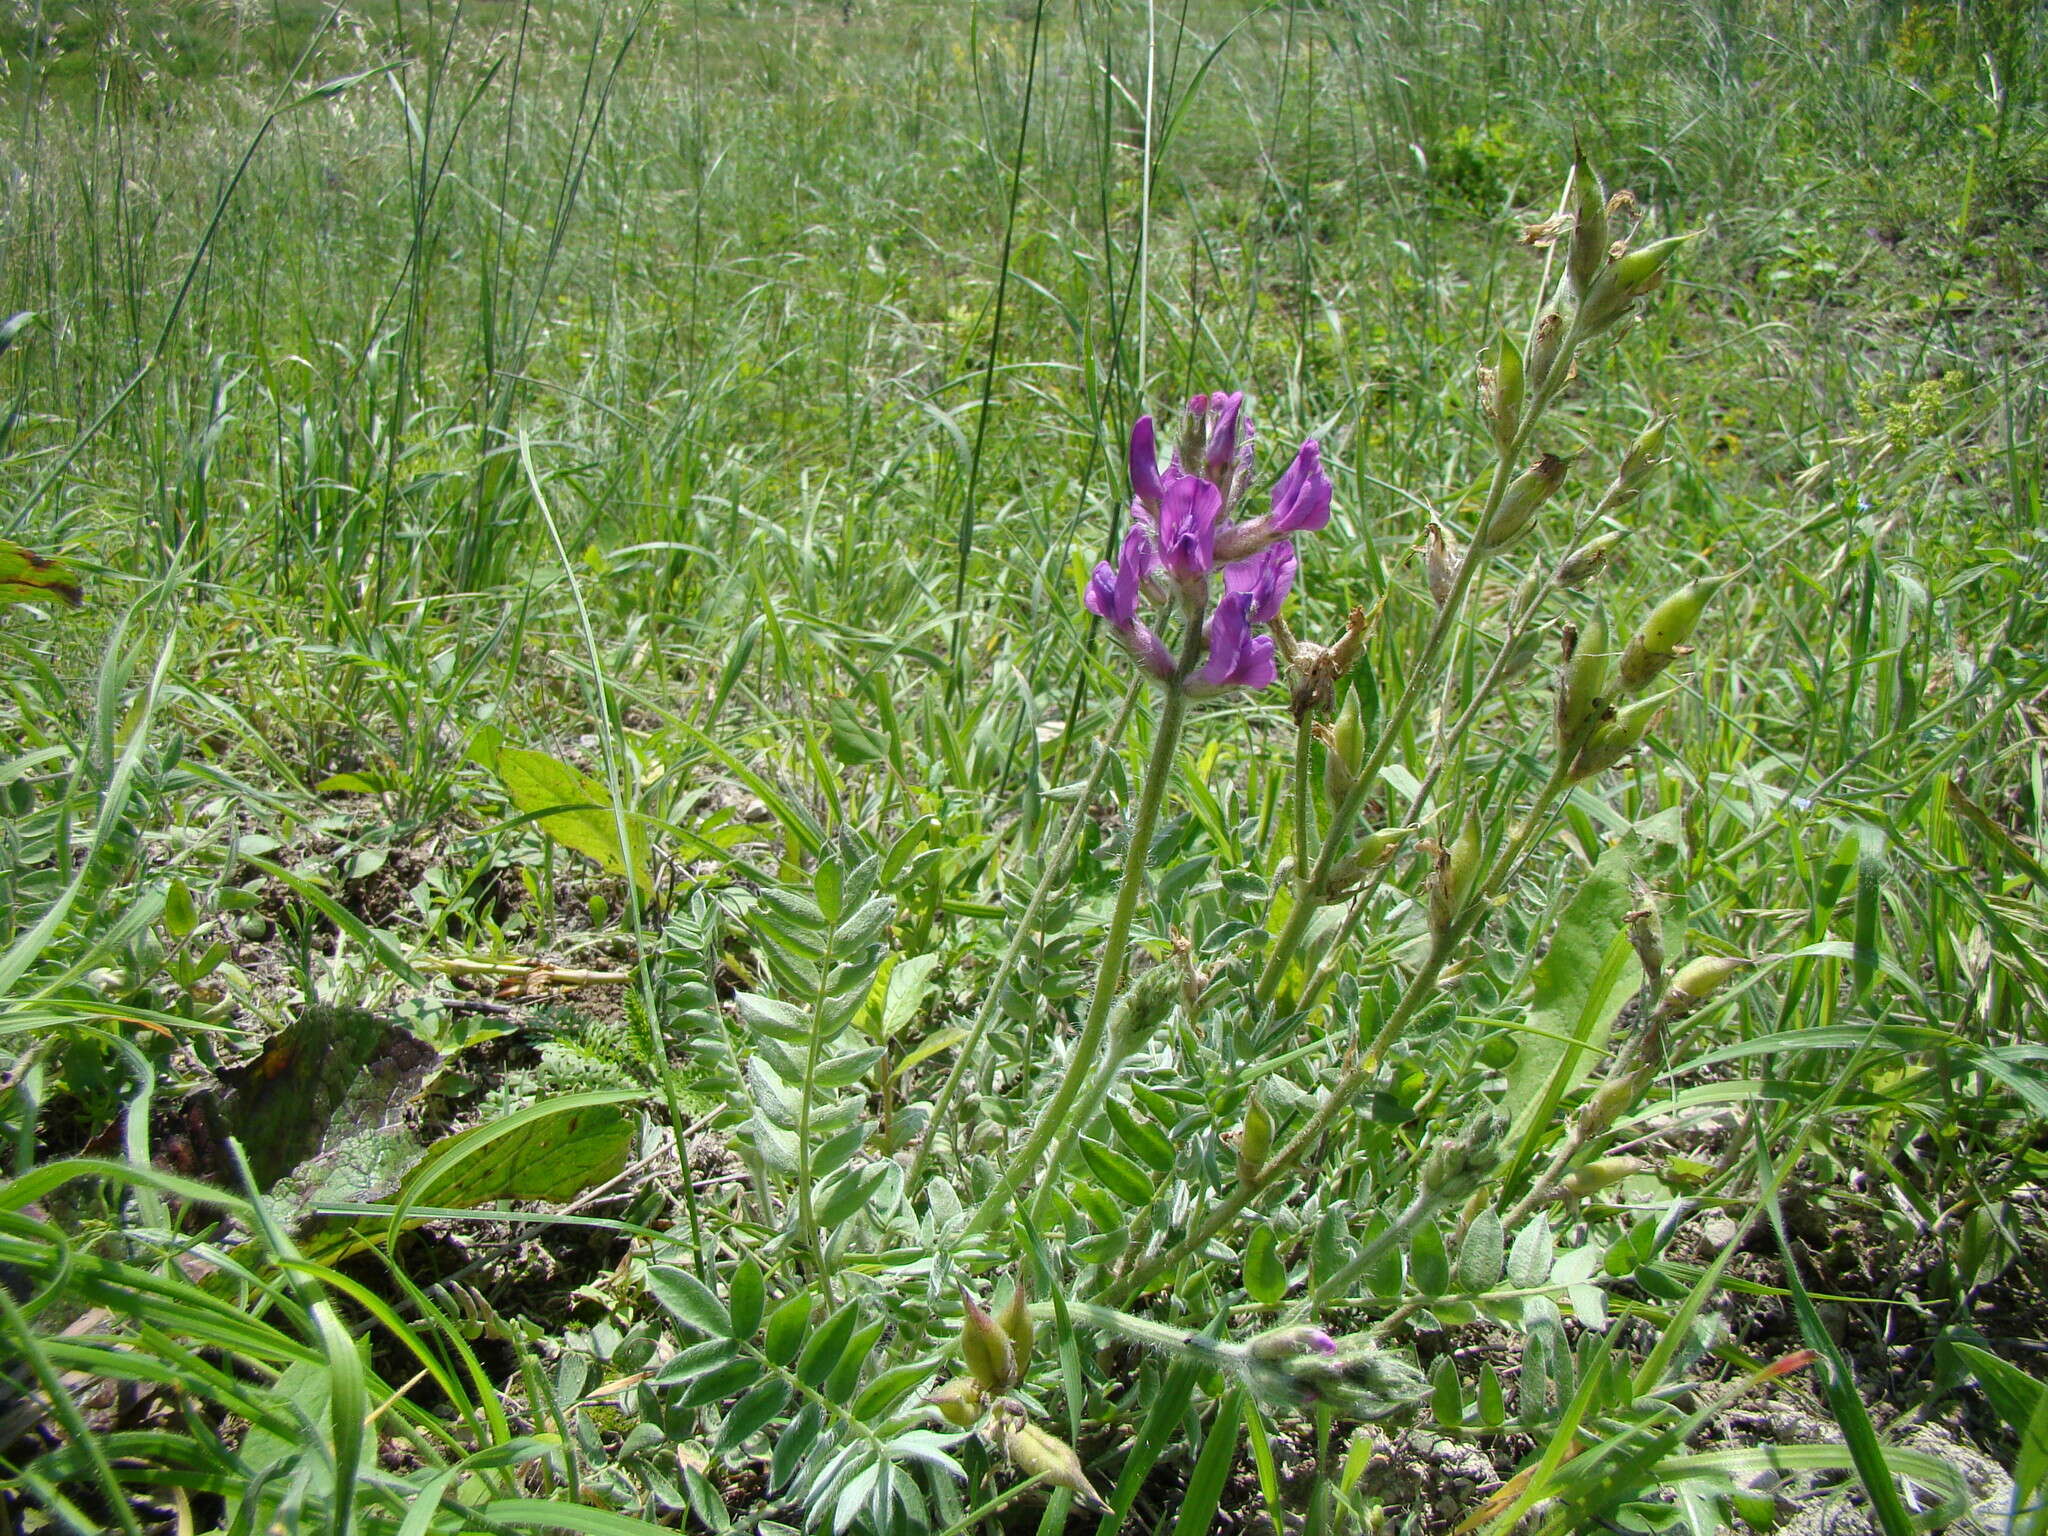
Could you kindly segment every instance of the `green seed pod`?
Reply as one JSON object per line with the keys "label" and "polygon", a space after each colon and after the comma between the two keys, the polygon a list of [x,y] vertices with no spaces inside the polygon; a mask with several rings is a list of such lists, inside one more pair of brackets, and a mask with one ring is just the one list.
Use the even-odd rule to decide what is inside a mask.
{"label": "green seed pod", "polygon": [[936,1408],[950,1423],[963,1428],[972,1426],[981,1416],[985,1405],[986,1395],[980,1384],[972,1377],[961,1376],[950,1379],[927,1395],[925,1402]]}
{"label": "green seed pod", "polygon": [[1560,1186],[1567,1195],[1582,1200],[1617,1183],[1648,1166],[1644,1159],[1622,1156],[1594,1160],[1566,1175]]}
{"label": "green seed pod", "polygon": [[993,1412],[983,1427],[983,1436],[1021,1472],[1072,1491],[1084,1506],[1100,1511],[1110,1508],[1088,1481],[1078,1455],[1071,1446],[1026,1419],[1021,1411],[1006,1403]]}
{"label": "green seed pod", "polygon": [[1567,331],[1564,315],[1555,307],[1544,313],[1537,322],[1526,364],[1526,388],[1547,393],[1552,371],[1566,364],[1564,347]]}
{"label": "green seed pod", "polygon": [[1669,418],[1658,418],[1636,439],[1625,455],[1616,477],[1616,484],[1632,495],[1640,489],[1654,471],[1667,461],[1661,456]]}
{"label": "green seed pod", "polygon": [[1253,1184],[1263,1170],[1270,1150],[1275,1127],[1271,1116],[1259,1095],[1254,1091],[1249,1100],[1236,1154],[1236,1171],[1239,1182],[1245,1185]]}
{"label": "green seed pod", "polygon": [[1633,1106],[1642,1086],[1633,1073],[1604,1082],[1590,1097],[1580,1112],[1578,1128],[1580,1134],[1586,1141],[1600,1136],[1624,1113]]}
{"label": "green seed pod", "polygon": [[1512,447],[1521,418],[1525,389],[1525,370],[1521,352],[1509,334],[1504,329],[1498,338],[1496,364],[1489,378],[1483,376],[1482,405],[1493,425],[1496,442],[1504,454]]}
{"label": "green seed pod", "polygon": [[1035,1342],[1035,1324],[1029,1311],[1029,1287],[1021,1271],[997,1317],[997,1323],[1010,1342],[1012,1363],[1015,1379],[1021,1382],[1027,1374]]}
{"label": "green seed pod", "polygon": [[1352,856],[1361,866],[1368,869],[1383,865],[1392,858],[1402,844],[1420,828],[1413,824],[1376,830],[1362,839]]}
{"label": "green seed pod", "polygon": [[972,1378],[988,1392],[1004,1391],[1018,1380],[1010,1339],[996,1321],[963,1287],[961,1293],[964,1310],[960,1338],[963,1359]]}
{"label": "green seed pod", "polygon": [[1567,629],[1564,659],[1557,677],[1555,716],[1556,747],[1560,758],[1569,759],[1585,742],[1603,708],[1602,695],[1610,665],[1609,636],[1604,610],[1596,605],[1582,630]]}
{"label": "green seed pod", "polygon": [[1595,727],[1571,763],[1568,776],[1574,781],[1594,776],[1613,766],[1640,746],[1657,714],[1676,692],[1672,690],[1633,703]]}
{"label": "green seed pod", "polygon": [[1479,540],[1480,545],[1489,553],[1497,553],[1518,540],[1530,527],[1537,511],[1561,485],[1569,466],[1569,460],[1546,452],[1508,486]]}
{"label": "green seed pod", "polygon": [[1620,660],[1617,683],[1619,693],[1633,694],[1653,680],[1683,654],[1709,602],[1729,578],[1723,577],[1693,582],[1658,605],[1631,638]]}
{"label": "green seed pod", "polygon": [[1625,254],[1605,266],[1589,286],[1579,314],[1579,331],[1587,338],[1602,333],[1627,313],[1635,301],[1662,285],[1670,259],[1680,246],[1695,237],[1690,234],[1669,237]]}
{"label": "green seed pod", "polygon": [[1676,972],[1656,1010],[1656,1017],[1663,1020],[1672,1020],[1684,1017],[1703,1005],[1730,979],[1751,966],[1751,961],[1742,957],[1704,956],[1690,961]]}
{"label": "green seed pod", "polygon": [[1574,219],[1567,266],[1567,275],[1574,295],[1584,295],[1609,260],[1609,228],[1605,189],[1581,151],[1576,156],[1574,183]]}
{"label": "green seed pod", "polygon": [[1326,799],[1333,809],[1341,805],[1353,791],[1365,751],[1363,718],[1357,691],[1355,686],[1347,692],[1335,721],[1323,736],[1326,748],[1323,780]]}
{"label": "green seed pod", "polygon": [[1482,849],[1477,815],[1468,814],[1459,836],[1450,847],[1439,850],[1428,882],[1428,914],[1432,934],[1440,940],[1449,932],[1469,902],[1478,873]]}
{"label": "green seed pod", "polygon": [[1616,530],[1597,537],[1568,554],[1555,569],[1551,578],[1555,585],[1568,589],[1580,588],[1599,574],[1606,564],[1612,552],[1627,536],[1626,530]]}

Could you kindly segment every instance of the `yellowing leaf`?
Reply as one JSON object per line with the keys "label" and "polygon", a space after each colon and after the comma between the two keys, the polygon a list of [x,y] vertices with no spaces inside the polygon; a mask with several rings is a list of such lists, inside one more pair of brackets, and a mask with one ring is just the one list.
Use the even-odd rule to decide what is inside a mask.
{"label": "yellowing leaf", "polygon": [[63,560],[40,555],[10,541],[0,539],[0,605],[43,601],[54,598],[76,607],[82,604],[82,590],[76,569]]}
{"label": "yellowing leaf", "polygon": [[652,878],[645,827],[627,819],[627,847],[621,846],[613,799],[606,784],[542,752],[499,746],[487,755],[478,754],[497,776],[518,811],[538,818],[543,829],[558,842],[594,860],[611,875],[629,875],[644,893],[652,890]]}

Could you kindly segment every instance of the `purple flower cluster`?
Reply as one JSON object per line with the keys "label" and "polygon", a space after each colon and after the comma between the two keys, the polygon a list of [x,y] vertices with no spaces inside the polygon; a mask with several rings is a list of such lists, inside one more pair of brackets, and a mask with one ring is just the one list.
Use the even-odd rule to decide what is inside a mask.
{"label": "purple flower cluster", "polygon": [[[1176,449],[1163,472],[1159,466],[1153,418],[1141,417],[1132,430],[1128,462],[1133,489],[1132,522],[1116,564],[1098,563],[1087,587],[1085,602],[1148,673],[1163,681],[1181,681],[1193,695],[1269,686],[1276,678],[1273,639],[1253,631],[1275,620],[1295,578],[1297,563],[1291,535],[1322,529],[1329,520],[1332,492],[1315,439],[1306,440],[1270,495],[1270,511],[1242,521],[1232,520],[1246,493],[1253,465],[1252,431],[1241,392],[1194,396]],[[1143,602],[1163,603],[1177,598],[1190,624],[1202,626],[1205,657],[1186,677],[1165,644],[1140,616]],[[1223,595],[1212,604],[1211,581],[1218,565],[1223,571]]]}

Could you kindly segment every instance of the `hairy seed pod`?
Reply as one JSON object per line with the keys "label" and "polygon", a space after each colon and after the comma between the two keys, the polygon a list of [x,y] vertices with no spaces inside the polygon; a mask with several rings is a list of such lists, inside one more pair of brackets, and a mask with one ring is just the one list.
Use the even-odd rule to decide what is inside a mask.
{"label": "hairy seed pod", "polygon": [[1617,472],[1616,483],[1632,495],[1640,490],[1654,471],[1668,460],[1661,455],[1670,418],[1658,418],[1631,444]]}
{"label": "hairy seed pod", "polygon": [[1009,1341],[1014,1377],[1019,1383],[1027,1376],[1035,1341],[1035,1325],[1029,1310],[1029,1287],[1021,1270],[997,1317],[997,1323]]}
{"label": "hairy seed pod", "polygon": [[1017,1377],[1010,1339],[996,1321],[963,1287],[961,1293],[964,1310],[960,1338],[963,1359],[972,1378],[988,1392],[1002,1392],[1016,1383]]}
{"label": "hairy seed pod", "polygon": [[1635,302],[1664,283],[1668,262],[1680,246],[1695,237],[1689,234],[1670,237],[1622,254],[1603,268],[1588,288],[1579,315],[1579,331],[1588,338],[1602,333],[1625,315]]}
{"label": "hairy seed pod", "polygon": [[1562,364],[1562,351],[1567,329],[1564,315],[1559,309],[1553,308],[1546,311],[1538,320],[1526,362],[1526,387],[1531,390],[1546,391],[1552,372]]}
{"label": "hairy seed pod", "polygon": [[1629,641],[1620,662],[1617,679],[1619,692],[1633,694],[1656,678],[1684,652],[1709,602],[1729,578],[1697,580],[1661,602],[1650,614]]}
{"label": "hairy seed pod", "polygon": [[1414,824],[1377,830],[1362,839],[1351,856],[1364,868],[1373,868],[1384,864],[1392,858],[1402,844],[1419,829]]}
{"label": "hairy seed pod", "polygon": [[1652,990],[1660,986],[1666,959],[1660,917],[1646,889],[1639,888],[1639,898],[1645,903],[1626,915],[1630,941],[1645,974],[1647,984]]}
{"label": "hairy seed pod", "polygon": [[1432,597],[1439,609],[1448,602],[1454,590],[1462,556],[1458,548],[1438,523],[1431,521],[1425,532],[1425,572]]}
{"label": "hairy seed pod", "polygon": [[1428,884],[1428,916],[1432,933],[1439,941],[1446,936],[1463,913],[1470,899],[1479,869],[1481,854],[1480,829],[1476,815],[1468,814],[1460,834],[1450,847],[1438,850]]}
{"label": "hairy seed pod", "polygon": [[1599,536],[1574,550],[1561,561],[1552,574],[1552,582],[1561,588],[1578,589],[1598,575],[1605,566],[1612,552],[1628,535],[1626,530],[1616,530]]}
{"label": "hairy seed pod", "polygon": [[1249,1100],[1236,1154],[1236,1173],[1240,1184],[1253,1185],[1263,1170],[1270,1150],[1275,1127],[1273,1120],[1260,1095],[1254,1092]]}
{"label": "hairy seed pod", "polygon": [[1742,957],[1704,956],[1690,961],[1675,973],[1654,1014],[1658,1019],[1668,1021],[1683,1018],[1704,1004],[1732,978],[1751,966],[1752,962]]}
{"label": "hairy seed pod", "polygon": [[1333,809],[1341,805],[1354,789],[1365,751],[1363,718],[1357,690],[1354,686],[1347,693],[1337,716],[1324,738],[1326,746],[1323,781],[1326,799]]}
{"label": "hairy seed pod", "polygon": [[1028,1420],[1018,1406],[1006,1401],[998,1406],[982,1427],[982,1435],[1020,1471],[1072,1492],[1083,1505],[1096,1511],[1110,1508],[1089,1482],[1076,1451],[1066,1443]]}
{"label": "hairy seed pod", "polygon": [[1595,605],[1582,630],[1567,629],[1564,659],[1557,677],[1555,713],[1556,748],[1560,758],[1568,760],[1582,747],[1603,707],[1601,698],[1610,665],[1608,628],[1603,609]]}
{"label": "hairy seed pod", "polygon": [[1594,1160],[1573,1171],[1562,1180],[1560,1186],[1566,1195],[1582,1200],[1648,1167],[1644,1159],[1622,1156]]}
{"label": "hairy seed pod", "polygon": [[1595,727],[1572,761],[1568,773],[1569,779],[1576,781],[1596,775],[1612,767],[1640,746],[1656,716],[1676,692],[1672,690],[1630,704]]}
{"label": "hairy seed pod", "polygon": [[980,1383],[969,1375],[952,1378],[926,1396],[925,1402],[934,1407],[951,1423],[958,1427],[970,1427],[981,1417],[987,1397]]}
{"label": "hairy seed pod", "polygon": [[1607,263],[1610,242],[1605,189],[1582,153],[1576,155],[1574,182],[1574,216],[1567,268],[1568,279],[1574,295],[1584,295]]}
{"label": "hairy seed pod", "polygon": [[1525,389],[1525,369],[1521,351],[1505,329],[1499,335],[1491,388],[1491,402],[1487,412],[1492,421],[1496,442],[1501,452],[1506,453],[1512,447],[1521,418]]}
{"label": "hairy seed pod", "polygon": [[1581,1110],[1578,1122],[1578,1132],[1586,1141],[1600,1136],[1624,1113],[1632,1107],[1637,1097],[1640,1086],[1632,1073],[1605,1082],[1591,1095]]}
{"label": "hairy seed pod", "polygon": [[1536,513],[1561,485],[1569,467],[1569,460],[1545,452],[1509,484],[1478,542],[1488,554],[1498,553],[1517,541],[1532,525]]}

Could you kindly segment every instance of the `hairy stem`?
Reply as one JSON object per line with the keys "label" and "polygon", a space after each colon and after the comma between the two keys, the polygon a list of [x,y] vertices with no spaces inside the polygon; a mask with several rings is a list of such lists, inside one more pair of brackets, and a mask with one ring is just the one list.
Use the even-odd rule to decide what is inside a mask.
{"label": "hairy stem", "polygon": [[[1123,877],[1102,948],[1089,1011],[1059,1084],[1023,1146],[1010,1157],[997,1185],[972,1217],[962,1237],[983,1231],[1002,1214],[1021,1187],[1038,1174],[1040,1164],[1064,1129],[1081,1091],[1100,1064],[1110,1010],[1116,998],[1137,901],[1143,886],[1146,861],[1166,787],[1171,779],[1188,703],[1184,686],[1176,680],[1165,687],[1150,759],[1132,823]],[[1199,640],[1199,627],[1191,625],[1187,650],[1193,651]]]}
{"label": "hairy stem", "polygon": [[1133,683],[1051,851],[1045,855],[1038,882],[1019,916],[1010,942],[987,985],[980,1008],[945,1080],[905,1176],[905,1188],[915,1190],[927,1158],[947,1122],[964,1076],[976,1059],[1010,977],[1036,929],[1037,917],[1053,887],[1059,882],[1085,823],[1095,794],[1110,762],[1116,757],[1125,728],[1146,685],[1142,679]]}

